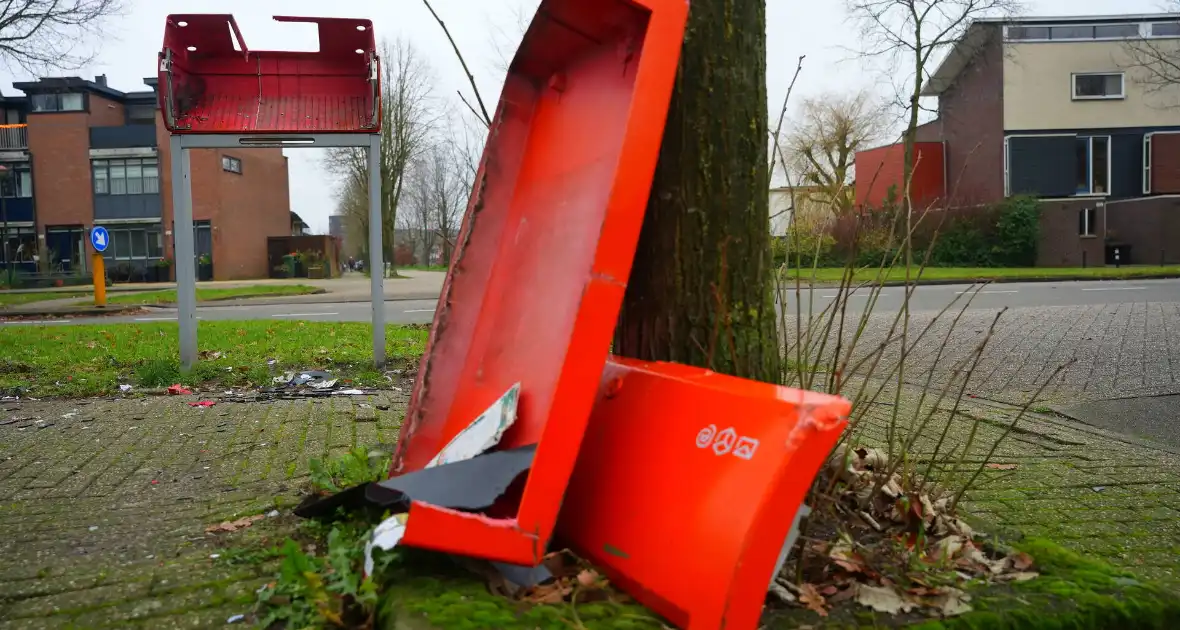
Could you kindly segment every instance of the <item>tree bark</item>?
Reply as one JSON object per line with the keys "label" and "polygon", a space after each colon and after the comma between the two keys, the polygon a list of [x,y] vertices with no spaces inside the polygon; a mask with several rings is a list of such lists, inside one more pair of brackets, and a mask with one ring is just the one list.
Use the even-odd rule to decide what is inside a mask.
{"label": "tree bark", "polygon": [[766,78],[765,0],[692,0],[677,79],[651,193],[615,339],[615,353],[639,359],[675,361],[758,380],[777,381],[779,361],[769,242],[768,120]]}

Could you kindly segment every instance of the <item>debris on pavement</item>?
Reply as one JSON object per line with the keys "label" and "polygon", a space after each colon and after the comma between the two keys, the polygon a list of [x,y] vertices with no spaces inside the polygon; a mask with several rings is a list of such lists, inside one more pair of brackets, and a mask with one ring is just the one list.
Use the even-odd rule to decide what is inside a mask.
{"label": "debris on pavement", "polygon": [[216,401],[206,400],[191,402],[187,403],[191,407],[196,407],[207,408],[216,405]]}
{"label": "debris on pavement", "polygon": [[205,533],[227,532],[231,532],[246,528],[266,517],[260,514],[242,518],[232,521],[225,521],[215,525],[210,526],[205,529]]}
{"label": "debris on pavement", "polygon": [[129,384],[120,384],[119,389],[121,393],[128,393],[133,390],[133,386]]}
{"label": "debris on pavement", "polygon": [[175,384],[168,387],[166,391],[168,395],[187,395],[192,394],[191,390],[179,384]]}
{"label": "debris on pavement", "polygon": [[245,619],[245,615],[241,614],[237,614],[229,617],[226,621],[227,624],[232,624],[240,622]]}

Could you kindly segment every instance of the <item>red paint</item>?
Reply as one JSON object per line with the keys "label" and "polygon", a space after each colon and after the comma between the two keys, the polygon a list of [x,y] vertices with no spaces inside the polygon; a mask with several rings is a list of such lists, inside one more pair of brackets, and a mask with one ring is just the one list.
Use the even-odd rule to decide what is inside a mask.
{"label": "red paint", "polygon": [[688,6],[686,0],[543,0],[509,70],[450,268],[448,272],[391,471],[392,475],[418,470],[516,382],[522,384],[518,420],[499,443],[504,449],[537,443],[535,458],[517,508],[501,518],[456,512],[420,502],[411,505],[404,544],[524,565],[537,564],[546,550],[577,454],[609,349],[645,211],[681,49]]}
{"label": "red paint", "polygon": [[647,363],[612,356],[608,362],[558,524],[558,535],[579,555],[591,561],[631,595],[681,629],[757,629],[768,586],[797,509],[846,424],[851,403],[840,398],[717,374],[704,369],[669,363]]}
{"label": "red paint", "polygon": [[275,16],[275,21],[313,23],[318,26],[319,52],[249,51],[232,14],[176,14],[167,17],[163,48],[158,60],[171,59],[171,72],[160,70],[158,92],[162,110],[175,114],[175,122],[165,115],[165,125],[172,133],[342,133],[377,132],[380,128],[379,83],[380,71],[372,73],[369,62],[378,55],[371,20],[360,19]]}
{"label": "red paint", "polygon": [[[857,152],[855,158],[855,182],[856,206],[881,207],[889,197],[888,190],[896,185],[897,199],[901,201],[904,191],[904,145],[899,143]],[[914,144],[915,152],[915,162],[910,194],[914,209],[927,209],[946,199],[946,182],[944,164],[944,148],[942,142],[919,142]]]}

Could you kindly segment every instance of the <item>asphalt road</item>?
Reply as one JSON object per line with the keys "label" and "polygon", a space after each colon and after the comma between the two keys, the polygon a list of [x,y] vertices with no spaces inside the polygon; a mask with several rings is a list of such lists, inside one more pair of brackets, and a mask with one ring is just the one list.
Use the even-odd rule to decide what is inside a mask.
{"label": "asphalt road", "polygon": [[[970,303],[969,309],[985,309],[1112,304],[1180,302],[1180,279],[1163,280],[993,284],[981,288]],[[227,303],[197,308],[200,320],[295,319],[314,321],[350,321],[365,322],[370,320],[370,304],[365,302],[340,303],[255,304],[243,303]],[[936,285],[915,287],[909,304],[912,312],[937,312],[957,297],[960,305],[979,285]],[[387,322],[392,323],[428,323],[432,321],[436,300],[390,301],[385,302]],[[834,287],[802,290],[800,310],[819,312],[835,300],[839,292]],[[904,302],[906,289],[902,287],[886,287],[879,292],[874,312],[878,313],[895,312]],[[102,317],[102,322],[130,322],[175,321],[176,309],[151,309],[148,313],[125,317]],[[15,326],[51,323],[64,325],[94,322],[96,318],[75,318],[64,320],[40,320],[0,322],[0,326]],[[861,311],[869,301],[870,290],[861,289],[846,297],[849,311]],[[796,302],[795,289],[789,288],[786,297],[788,313],[793,314]]]}

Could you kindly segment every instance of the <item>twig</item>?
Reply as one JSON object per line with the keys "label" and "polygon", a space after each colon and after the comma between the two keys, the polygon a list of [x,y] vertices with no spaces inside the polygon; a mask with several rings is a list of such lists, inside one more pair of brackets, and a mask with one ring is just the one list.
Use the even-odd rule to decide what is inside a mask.
{"label": "twig", "polygon": [[[790,97],[798,77],[801,72],[806,55],[800,55],[797,62],[797,66],[784,98],[784,99],[773,137],[776,149],[778,146],[782,127],[784,123]],[[769,173],[773,178],[773,173],[775,166],[776,151],[772,151],[771,156],[771,162],[769,168]]]}
{"label": "twig", "polygon": [[487,121],[483,119],[480,115],[474,108],[466,99],[459,90],[456,90],[457,94],[464,105],[474,114],[481,124],[490,129],[490,127]]}
{"label": "twig", "polygon": [[491,120],[477,86],[474,77],[470,71],[462,54],[444,22],[433,8],[428,0],[422,0],[425,5],[444,32],[461,64],[471,86],[482,113],[482,119],[485,125],[490,128]]}

